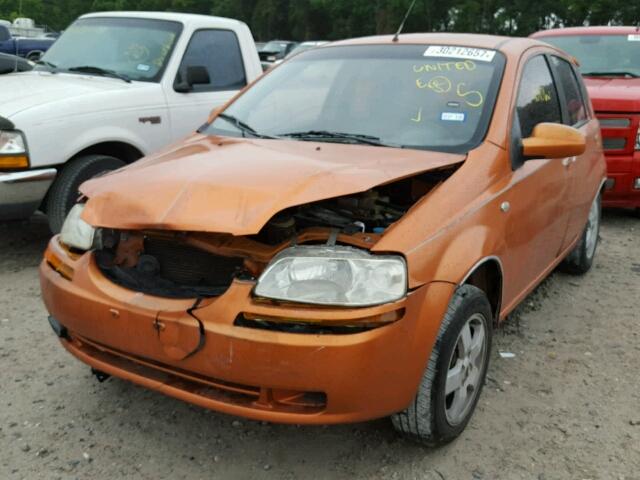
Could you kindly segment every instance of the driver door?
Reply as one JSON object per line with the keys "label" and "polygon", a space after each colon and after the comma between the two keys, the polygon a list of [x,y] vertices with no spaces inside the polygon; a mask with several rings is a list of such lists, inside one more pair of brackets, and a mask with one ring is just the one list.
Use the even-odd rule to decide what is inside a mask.
{"label": "driver door", "polygon": [[[194,131],[207,120],[211,110],[225,103],[247,84],[242,52],[236,34],[232,30],[205,29],[194,32],[187,47],[173,84],[165,86],[165,92],[171,120],[172,139],[178,139]],[[186,69],[191,66],[205,67],[209,77],[209,82],[190,86],[187,92],[178,92],[175,87],[185,81],[186,75]]]}
{"label": "driver door", "polygon": [[503,260],[505,271],[508,279],[505,283],[505,303],[509,304],[529,291],[557,258],[567,229],[570,213],[567,202],[571,189],[571,172],[568,159],[522,159],[520,149],[520,140],[529,137],[535,125],[545,122],[563,123],[558,92],[546,59],[542,54],[530,58],[523,68],[513,121],[511,157],[512,165],[511,187],[503,200],[502,209],[508,216],[505,237],[507,246]]}

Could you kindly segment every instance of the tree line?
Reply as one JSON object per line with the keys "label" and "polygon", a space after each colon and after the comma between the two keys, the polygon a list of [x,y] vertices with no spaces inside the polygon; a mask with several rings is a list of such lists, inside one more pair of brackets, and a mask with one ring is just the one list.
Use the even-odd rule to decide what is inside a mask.
{"label": "tree line", "polygon": [[[11,20],[19,16],[29,17],[53,30],[62,30],[79,15],[94,11],[117,10],[144,10],[186,12],[218,15],[240,19],[250,26],[256,39],[333,40],[358,36],[391,33],[396,30],[412,0],[0,0],[0,19]],[[525,36],[540,29],[567,26],[620,24],[625,25],[640,25],[640,1],[636,0],[417,0],[415,7],[405,26],[405,32],[444,31],[486,33]]]}

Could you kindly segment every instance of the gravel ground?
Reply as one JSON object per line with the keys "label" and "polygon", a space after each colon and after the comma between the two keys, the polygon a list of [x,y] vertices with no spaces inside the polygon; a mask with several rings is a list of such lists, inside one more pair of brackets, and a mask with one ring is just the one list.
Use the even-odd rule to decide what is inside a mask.
{"label": "gravel ground", "polygon": [[[622,212],[605,212],[601,243],[594,269],[583,278],[555,273],[544,282],[496,333],[488,383],[469,427],[458,440],[441,449],[429,450],[397,437],[387,420],[344,426],[320,427],[281,426],[243,420],[203,410],[113,378],[100,385],[85,366],[72,358],[59,345],[46,321],[46,312],[40,300],[37,267],[48,236],[43,218],[0,226],[0,479],[100,479],[123,478],[157,479],[252,478],[323,478],[471,479],[640,479],[640,317],[638,310],[640,291],[640,220]],[[515,358],[502,358],[498,352],[514,352]]]}

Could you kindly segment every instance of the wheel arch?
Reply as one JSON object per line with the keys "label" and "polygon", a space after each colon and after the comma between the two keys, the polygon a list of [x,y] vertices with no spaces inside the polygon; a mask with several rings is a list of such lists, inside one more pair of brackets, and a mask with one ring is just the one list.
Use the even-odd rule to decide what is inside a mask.
{"label": "wheel arch", "polygon": [[474,264],[459,283],[459,285],[472,285],[480,289],[486,294],[491,306],[496,324],[499,320],[502,302],[504,275],[503,265],[499,257],[495,255],[491,255],[483,258]]}
{"label": "wheel arch", "polygon": [[[55,167],[58,171],[58,176],[71,161],[83,156],[92,155],[102,155],[115,157],[123,161],[128,165],[145,156],[141,149],[129,142],[118,140],[112,140],[108,141],[104,141],[85,147],[69,157],[64,163]],[[47,192],[40,205],[39,209],[45,213],[48,211],[46,207],[51,188]]]}
{"label": "wheel arch", "polygon": [[117,140],[112,141],[105,141],[94,144],[84,148],[71,156],[67,162],[79,157],[87,155],[106,155],[118,158],[129,164],[145,156],[141,149],[129,142]]}

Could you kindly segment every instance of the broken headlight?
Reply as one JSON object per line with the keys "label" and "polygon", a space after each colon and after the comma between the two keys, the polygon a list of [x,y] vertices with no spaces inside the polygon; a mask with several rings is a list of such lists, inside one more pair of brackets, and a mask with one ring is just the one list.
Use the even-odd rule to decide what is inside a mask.
{"label": "broken headlight", "polygon": [[91,250],[93,243],[96,229],[80,218],[84,209],[84,204],[76,204],[69,213],[63,225],[60,235],[60,241],[68,246],[79,250],[86,251]]}
{"label": "broken headlight", "polygon": [[254,292],[257,296],[274,299],[309,304],[351,306],[355,307],[376,305],[396,301],[405,296],[407,291],[407,270],[404,258],[396,255],[376,255],[356,248],[340,246],[295,246],[287,249],[278,254],[270,263],[260,277]]}

